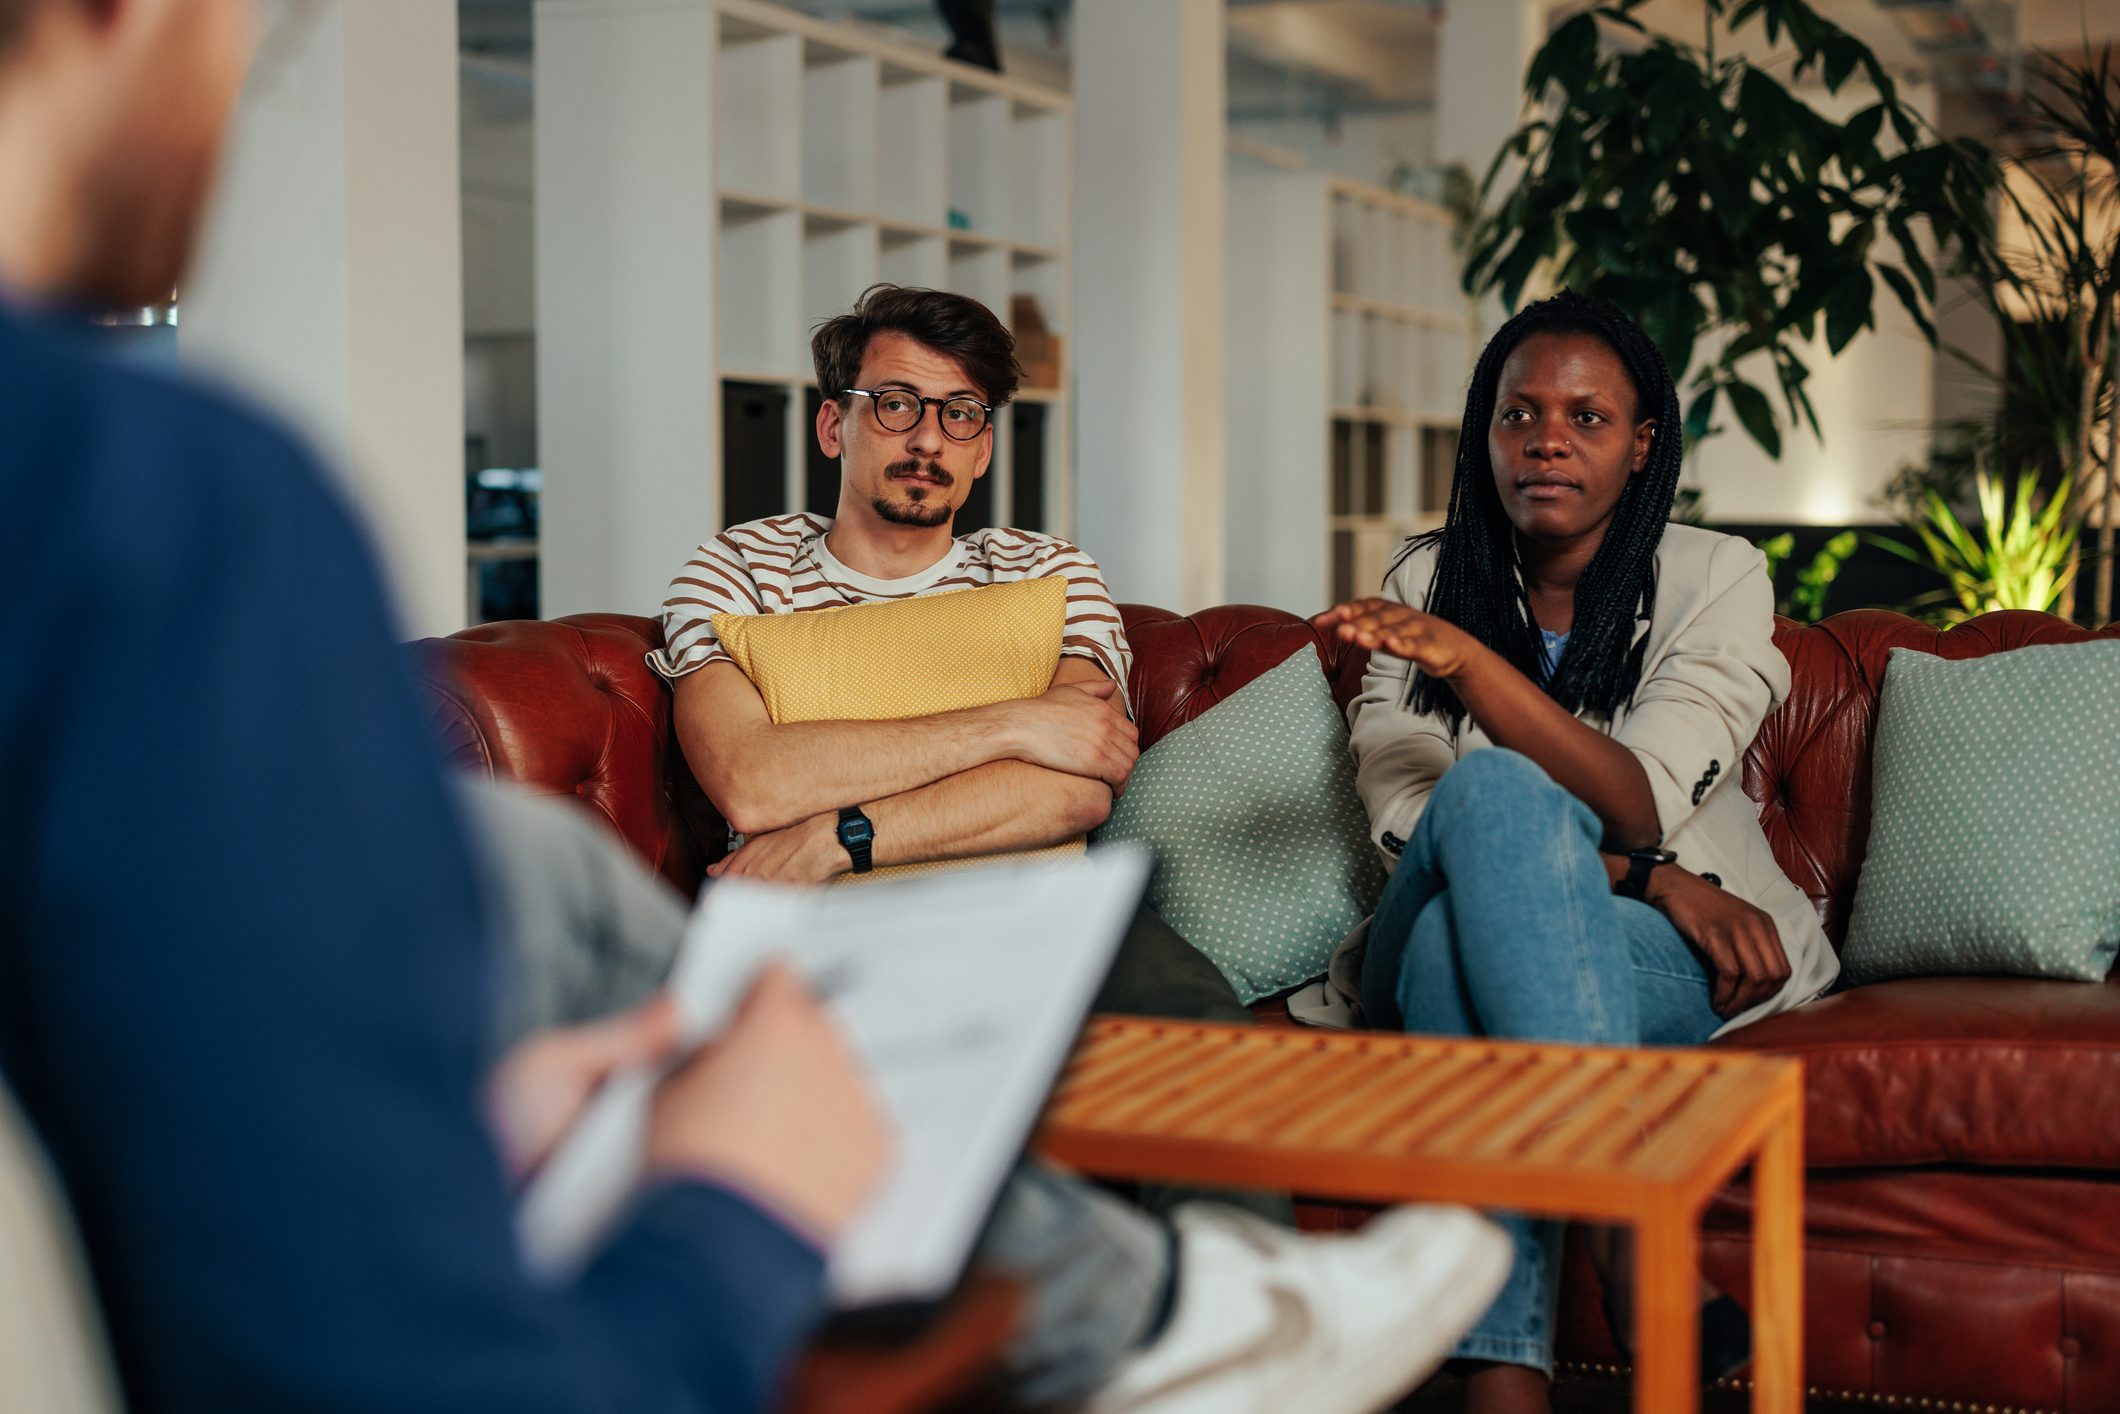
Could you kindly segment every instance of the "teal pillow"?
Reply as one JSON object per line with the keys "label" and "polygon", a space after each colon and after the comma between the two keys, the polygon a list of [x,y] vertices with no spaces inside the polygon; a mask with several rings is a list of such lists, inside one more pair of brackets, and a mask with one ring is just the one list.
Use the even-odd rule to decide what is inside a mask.
{"label": "teal pillow", "polygon": [[1307,646],[1194,720],[1170,732],[1145,753],[1098,839],[1138,841],[1151,849],[1157,862],[1148,901],[1164,920],[1215,963],[1246,1003],[1320,977],[1340,940],[1373,909],[1386,878],[1356,789],[1347,730],[1313,650]]}
{"label": "teal pillow", "polygon": [[1911,975],[1989,973],[2098,981],[2111,970],[2120,941],[2120,641],[2027,647],[1956,662],[1906,649],[1893,649],[1882,686],[1874,755],[1873,822],[1842,957],[1847,980],[1855,984]]}

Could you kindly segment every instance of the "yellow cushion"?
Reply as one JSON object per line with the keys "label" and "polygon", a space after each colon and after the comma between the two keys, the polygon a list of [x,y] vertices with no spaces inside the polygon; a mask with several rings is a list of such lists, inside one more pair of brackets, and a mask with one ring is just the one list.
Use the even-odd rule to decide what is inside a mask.
{"label": "yellow cushion", "polygon": [[[759,616],[714,614],[712,628],[724,648],[758,690],[774,723],[844,720],[894,720],[973,708],[1042,694],[1050,687],[1062,642],[1066,611],[1066,581],[1052,576],[886,602]],[[862,879],[927,872],[971,862],[957,860],[877,869]],[[1081,852],[1085,843],[1080,839],[1010,857],[1025,859]]]}

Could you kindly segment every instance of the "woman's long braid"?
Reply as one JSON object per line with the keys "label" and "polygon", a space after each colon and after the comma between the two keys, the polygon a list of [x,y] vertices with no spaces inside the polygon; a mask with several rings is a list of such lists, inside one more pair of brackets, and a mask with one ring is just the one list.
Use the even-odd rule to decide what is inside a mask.
{"label": "woman's long braid", "polygon": [[[1518,569],[1514,534],[1494,482],[1487,442],[1502,364],[1524,339],[1540,333],[1585,333],[1599,338],[1617,353],[1636,387],[1637,419],[1654,418],[1656,426],[1647,462],[1625,486],[1604,539],[1575,590],[1573,623],[1560,662],[1544,684],[1547,694],[1571,713],[1582,711],[1609,718],[1632,694],[1640,679],[1642,655],[1634,633],[1638,608],[1645,615],[1653,598],[1654,554],[1668,520],[1681,464],[1683,445],[1677,390],[1659,348],[1616,305],[1566,291],[1521,310],[1490,339],[1474,370],[1463,420],[1445,526],[1419,542],[1441,545],[1425,608],[1466,630],[1536,682],[1544,677],[1544,650]],[[1413,711],[1445,714],[1456,726],[1466,711],[1448,683],[1415,674],[1407,700]]]}

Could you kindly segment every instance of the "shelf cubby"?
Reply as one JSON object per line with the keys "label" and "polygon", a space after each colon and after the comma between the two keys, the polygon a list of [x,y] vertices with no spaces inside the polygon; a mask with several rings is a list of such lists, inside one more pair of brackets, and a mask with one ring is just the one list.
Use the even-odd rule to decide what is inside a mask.
{"label": "shelf cubby", "polygon": [[999,312],[1013,325],[1013,296],[1029,296],[1035,300],[1040,314],[1048,327],[1057,328],[1065,319],[1065,269],[1059,262],[1026,255],[1020,251],[1011,251],[1009,272],[1011,300]]}
{"label": "shelf cubby", "polygon": [[948,263],[945,238],[938,233],[918,232],[889,226],[882,228],[879,271],[881,280],[902,285],[926,288],[943,288],[948,282]]}
{"label": "shelf cubby", "polygon": [[[553,594],[547,608],[652,608],[683,550],[741,514],[836,504],[836,468],[814,451],[809,335],[878,280],[961,291],[1010,321],[1012,295],[1035,295],[1047,326],[1065,341],[1069,316],[1070,103],[1065,93],[949,61],[869,26],[836,22],[763,0],[538,0],[538,202],[541,440],[545,449]],[[998,420],[990,511],[1067,535],[1072,486],[1065,382],[1025,392],[1026,408]]]}
{"label": "shelf cubby", "polygon": [[802,114],[796,100],[802,89],[802,43],[796,36],[725,23],[715,61],[715,127],[716,181],[721,191],[744,193],[764,199],[792,202],[802,197]]}
{"label": "shelf cubby", "polygon": [[948,150],[948,87],[943,79],[888,67],[883,71],[879,105],[877,178],[880,214],[885,221],[940,230],[948,225],[948,196],[945,163]]}
{"label": "shelf cubby", "polygon": [[879,97],[880,67],[878,59],[812,43],[805,45],[802,84],[802,189],[804,202],[815,207],[870,215],[878,210]]}
{"label": "shelf cubby", "polygon": [[811,212],[803,217],[802,260],[802,310],[799,323],[806,330],[849,309],[864,290],[880,279],[879,229],[872,224]]}
{"label": "shelf cubby", "polygon": [[1009,232],[1010,144],[1009,100],[996,94],[953,85],[950,94],[947,174],[951,228],[997,239],[1007,238]]}
{"label": "shelf cubby", "polygon": [[964,241],[953,237],[948,243],[948,287],[980,301],[1005,321],[1008,317],[1010,285],[1010,254],[1006,247],[994,244]]}
{"label": "shelf cubby", "polygon": [[721,209],[717,279],[719,342],[719,362],[724,369],[741,371],[748,376],[795,376],[804,364],[802,313],[802,218],[793,207],[774,208],[725,200]]}
{"label": "shelf cubby", "polygon": [[[1393,550],[1406,536],[1439,524],[1447,502],[1462,391],[1469,369],[1469,307],[1456,293],[1448,213],[1435,205],[1322,173],[1246,172],[1231,179],[1229,338],[1259,355],[1231,372],[1229,441],[1232,491],[1232,561],[1255,579],[1232,578],[1234,594],[1299,612],[1314,612],[1320,596],[1375,593]],[[1306,505],[1302,491],[1283,489],[1311,465],[1320,468]],[[1307,555],[1289,551],[1291,537],[1315,536]]]}
{"label": "shelf cubby", "polygon": [[[1010,238],[1023,245],[1055,252],[1067,245],[1069,209],[1067,184],[1016,180],[1009,184],[1013,215]],[[1014,173],[1058,170],[1065,164],[1068,140],[1066,114],[1016,103],[1010,105],[1009,137],[1013,146],[1008,169]]]}

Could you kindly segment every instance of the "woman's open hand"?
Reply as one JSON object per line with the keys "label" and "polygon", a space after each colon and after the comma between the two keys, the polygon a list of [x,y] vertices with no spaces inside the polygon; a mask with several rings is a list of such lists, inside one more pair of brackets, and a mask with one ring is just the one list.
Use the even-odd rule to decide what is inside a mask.
{"label": "woman's open hand", "polygon": [[1383,653],[1409,661],[1430,678],[1447,679],[1457,676],[1480,647],[1478,641],[1454,624],[1401,603],[1380,598],[1369,598],[1343,603],[1312,618],[1312,625],[1371,651]]}
{"label": "woman's open hand", "polygon": [[1791,966],[1772,918],[1758,907],[1691,873],[1671,865],[1653,871],[1646,900],[1666,914],[1682,936],[1706,958],[1715,975],[1710,1002],[1715,1013],[1728,1019],[1774,997],[1791,975]]}

